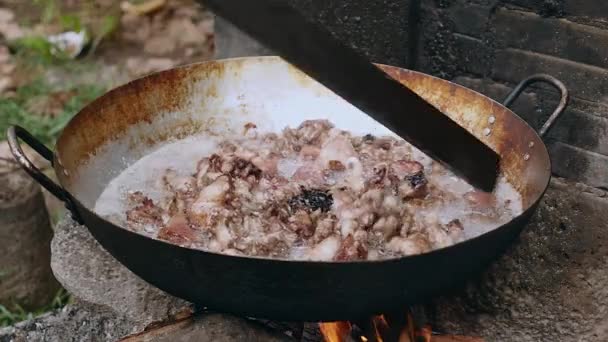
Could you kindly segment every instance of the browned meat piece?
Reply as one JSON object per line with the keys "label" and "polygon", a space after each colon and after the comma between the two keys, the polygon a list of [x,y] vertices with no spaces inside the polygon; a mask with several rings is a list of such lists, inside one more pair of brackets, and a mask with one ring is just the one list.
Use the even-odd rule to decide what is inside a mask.
{"label": "browned meat piece", "polygon": [[465,194],[464,198],[468,201],[477,209],[482,210],[486,210],[495,207],[496,203],[496,199],[494,194],[481,191],[472,191]]}
{"label": "browned meat piece", "polygon": [[152,200],[145,196],[140,192],[135,192],[129,195],[129,202],[135,205],[135,207],[127,211],[126,215],[128,224],[129,223],[140,225],[150,225],[157,226],[162,224],[162,220],[163,210],[154,204]]}
{"label": "browned meat piece", "polygon": [[[155,203],[139,191],[128,196],[127,228],[156,235],[159,239],[225,254],[276,257],[290,257],[307,260],[340,261],[375,259],[422,253],[454,244],[465,239],[465,230],[459,218],[478,224],[490,225],[509,213],[508,203],[499,202],[493,194],[473,191],[461,196],[468,188],[467,184],[453,183],[451,173],[402,140],[387,136],[372,136],[353,137],[350,133],[336,129],[326,120],[304,121],[297,129],[286,128],[281,135],[257,132],[255,123],[245,124],[243,137],[221,141],[214,153],[198,161],[194,174],[185,175],[170,169],[158,180],[156,186],[167,193]],[[451,203],[465,209],[462,216],[449,207]],[[456,218],[446,225],[445,217]],[[446,215],[438,216],[445,207]],[[452,188],[443,188],[448,183]]]}
{"label": "browned meat piece", "polygon": [[431,250],[431,246],[429,242],[425,236],[421,233],[417,233],[406,238],[398,236],[397,237],[393,237],[387,245],[388,249],[396,253],[403,255],[412,255],[421,254],[427,252]]}
{"label": "browned meat piece", "polygon": [[315,227],[311,218],[309,214],[305,210],[299,209],[288,219],[289,224],[289,228],[294,232],[295,232],[300,236],[307,239],[313,236],[315,232]]}
{"label": "browned meat piece", "polygon": [[213,172],[221,172],[221,170],[223,162],[223,158],[216,154],[212,154],[209,158],[209,170]]}
{"label": "browned meat piece", "polygon": [[366,247],[360,242],[355,240],[354,235],[348,235],[342,242],[333,260],[342,261],[363,260],[367,259],[368,252]]}
{"label": "browned meat piece", "polygon": [[196,240],[196,231],[190,227],[188,221],[184,215],[177,215],[172,217],[169,221],[166,226],[162,227],[159,231],[158,236],[159,239],[168,241],[177,244],[184,245],[192,243]]}
{"label": "browned meat piece", "polygon": [[379,139],[375,139],[373,143],[374,146],[381,149],[386,151],[390,150],[392,146],[392,142],[394,139],[385,138],[381,138]]}
{"label": "browned meat piece", "polygon": [[343,163],[338,160],[330,160],[328,164],[328,166],[329,170],[336,171],[344,171],[346,168]]}
{"label": "browned meat piece", "polygon": [[397,235],[399,232],[399,220],[394,216],[390,216],[386,217],[382,217],[375,222],[372,228],[372,231],[377,234],[381,235],[384,239],[388,241],[391,237]]}
{"label": "browned meat piece", "polygon": [[232,177],[239,177],[243,179],[249,179],[250,176],[253,177],[252,180],[258,180],[261,176],[262,171],[255,165],[250,161],[241,158],[237,158],[234,160],[233,167],[229,172]]}
{"label": "browned meat piece", "polygon": [[385,179],[386,181],[387,173],[387,166],[384,164],[379,164],[381,165],[374,166],[372,170],[372,175],[370,179],[368,181],[370,185],[372,185],[382,187],[386,186]]}
{"label": "browned meat piece", "polygon": [[246,136],[248,132],[253,129],[257,128],[257,126],[253,123],[249,122],[244,125],[244,133]]}
{"label": "browned meat piece", "polygon": [[325,120],[309,120],[304,122],[297,128],[297,134],[301,141],[305,144],[315,144],[319,142],[322,135],[327,133],[333,126],[329,121]]}
{"label": "browned meat piece", "polygon": [[316,223],[317,225],[312,239],[314,243],[319,243],[319,242],[336,233],[335,231],[336,227],[336,218],[332,215],[326,215],[325,217],[318,219]]}
{"label": "browned meat piece", "polygon": [[395,175],[402,181],[405,177],[414,175],[424,171],[424,169],[421,163],[415,161],[403,160],[399,160],[391,163],[391,172]]}
{"label": "browned meat piece", "polygon": [[264,174],[272,174],[272,175],[276,174],[278,170],[278,166],[279,158],[276,154],[272,153],[272,154],[265,158],[260,156],[254,157],[251,161],[254,165],[256,167]]}

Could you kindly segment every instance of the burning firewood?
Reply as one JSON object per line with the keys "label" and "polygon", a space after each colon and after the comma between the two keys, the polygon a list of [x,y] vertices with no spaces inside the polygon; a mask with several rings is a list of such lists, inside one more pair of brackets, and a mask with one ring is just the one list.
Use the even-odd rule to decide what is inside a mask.
{"label": "burning firewood", "polygon": [[320,323],[319,328],[324,338],[325,342],[432,342],[486,342],[483,338],[467,336],[451,335],[439,335],[433,334],[432,329],[428,324],[420,328],[416,328],[412,316],[408,314],[399,319],[391,316],[389,320],[385,315],[375,316],[368,320],[354,323],[348,322],[340,322]]}

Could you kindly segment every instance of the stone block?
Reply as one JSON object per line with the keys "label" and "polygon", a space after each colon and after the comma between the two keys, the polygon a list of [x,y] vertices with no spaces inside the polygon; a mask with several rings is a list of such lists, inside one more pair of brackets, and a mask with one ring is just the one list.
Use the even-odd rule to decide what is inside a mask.
{"label": "stone block", "polygon": [[451,19],[455,32],[467,35],[472,37],[481,38],[485,33],[491,17],[491,7],[473,4],[464,1],[460,1],[445,10],[446,13]]}
{"label": "stone block", "polygon": [[608,174],[606,166],[608,165],[608,156],[603,155],[589,151],[557,141],[553,141],[548,143],[548,147],[552,160],[552,172],[558,176],[579,181],[594,187],[608,189]]}
{"label": "stone block", "polygon": [[107,308],[131,322],[131,333],[141,332],[151,324],[168,320],[174,317],[193,310],[191,304],[167,294],[142,280],[115,259],[95,240],[86,227],[77,224],[67,215],[56,227],[51,246],[51,266],[56,277],[59,281],[73,296],[86,303]]}
{"label": "stone block", "polygon": [[486,44],[482,40],[461,34],[455,33],[453,36],[453,44],[454,58],[459,64],[459,69],[466,73],[481,76],[489,75],[491,68],[491,63],[490,59],[485,57],[491,52],[489,52]]}
{"label": "stone block", "polygon": [[494,23],[498,44],[504,46],[546,54],[574,61],[606,68],[608,64],[608,31],[591,26],[575,23],[564,19],[544,18],[535,13],[503,9],[499,9],[496,13]]}
{"label": "stone block", "polygon": [[143,333],[122,339],[121,342],[178,342],[201,341],[236,342],[244,341],[257,342],[288,342],[294,340],[276,331],[271,331],[260,325],[245,319],[219,314],[205,314],[200,316],[152,329]]}
{"label": "stone block", "polygon": [[546,73],[556,77],[566,84],[572,95],[587,100],[608,103],[608,70],[602,68],[596,67],[542,54],[512,48],[508,48],[496,52],[496,58],[492,72],[492,78],[515,83],[535,73]]}
{"label": "stone block", "polygon": [[608,304],[608,270],[605,266],[608,258],[606,219],[608,208],[608,194],[581,184],[570,183],[555,179],[531,222],[507,254],[502,257],[479,279],[474,281],[457,296],[437,300],[431,306],[436,315],[431,321],[437,330],[484,336],[488,342],[526,342],[549,341],[571,342],[578,341],[600,342],[608,340],[608,316],[605,309]]}
{"label": "stone block", "polygon": [[504,0],[501,2],[509,6],[515,6],[520,7],[531,10],[542,15],[546,17],[553,16],[562,16],[564,11],[563,5],[563,1],[559,0]]}
{"label": "stone block", "polygon": [[[571,106],[562,116],[549,133],[548,138],[565,143],[574,147],[597,153],[608,157],[608,118],[593,115],[577,109]],[[552,103],[550,107],[554,107],[555,103]]]}
{"label": "stone block", "polygon": [[565,13],[569,15],[582,16],[599,19],[603,21],[608,22],[608,2],[604,1],[590,0],[564,0],[564,9]]}

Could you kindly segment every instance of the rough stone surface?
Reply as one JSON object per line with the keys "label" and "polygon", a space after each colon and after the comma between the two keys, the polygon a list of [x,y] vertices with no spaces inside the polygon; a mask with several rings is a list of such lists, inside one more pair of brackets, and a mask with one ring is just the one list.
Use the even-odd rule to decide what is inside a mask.
{"label": "rough stone surface", "polygon": [[50,313],[32,320],[20,323],[14,326],[0,329],[0,342],[105,342],[110,341],[145,342],[215,341],[224,342],[259,341],[291,341],[287,336],[277,331],[270,331],[258,324],[244,319],[218,314],[207,314],[192,318],[179,320],[175,323],[170,323],[160,328],[151,328],[149,332],[132,335],[134,323],[127,317],[105,307],[77,301],[56,312]]}
{"label": "rough stone surface", "polygon": [[193,308],[189,303],[173,297],[144,282],[111,257],[94,239],[85,227],[77,224],[67,216],[57,226],[52,244],[52,267],[57,277],[67,290],[76,298],[75,302],[58,311],[9,327],[0,329],[0,342],[9,342],[41,341],[50,342],[79,341],[146,341],[153,342],[176,341],[289,341],[290,339],[279,330],[270,330],[259,323],[223,314],[203,313],[193,316]]}
{"label": "rough stone surface", "polygon": [[178,342],[201,341],[234,342],[246,341],[257,342],[281,342],[294,341],[286,335],[276,331],[272,331],[260,325],[244,319],[220,314],[208,314],[171,325],[158,328],[142,334],[124,339],[123,342]]}
{"label": "rough stone surface", "polygon": [[96,241],[85,227],[77,224],[67,215],[56,227],[51,247],[52,253],[51,266],[56,277],[67,290],[76,297],[85,302],[107,308],[132,322],[131,327],[133,333],[141,331],[152,323],[162,321],[190,310],[192,305],[182,300],[171,296],[147,283],[135,275],[116,260],[106,251]]}
{"label": "rough stone surface", "polygon": [[438,299],[434,304],[436,327],[443,331],[484,336],[488,341],[513,342],[542,341],[608,341],[608,267],[608,233],[606,215],[608,208],[608,193],[579,184],[554,180],[531,223],[511,250],[488,270],[482,278],[474,281],[458,297]]}
{"label": "rough stone surface", "polygon": [[78,302],[69,305],[58,311],[46,314],[35,319],[19,323],[14,326],[0,329],[0,342],[84,342],[96,342],[115,341],[131,332],[133,322],[123,316],[118,315],[109,309],[98,306]]}
{"label": "rough stone surface", "polygon": [[6,142],[0,142],[0,173],[0,256],[0,304],[11,307],[17,304],[25,308],[36,309],[49,303],[53,296],[57,293],[59,286],[53,275],[49,266],[52,231],[40,186],[16,164],[12,162],[13,158]]}

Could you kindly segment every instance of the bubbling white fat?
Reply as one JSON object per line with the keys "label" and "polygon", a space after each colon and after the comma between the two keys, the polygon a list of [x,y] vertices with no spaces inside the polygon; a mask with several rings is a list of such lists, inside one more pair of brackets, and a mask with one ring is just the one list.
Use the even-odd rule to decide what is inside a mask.
{"label": "bubbling white fat", "polygon": [[[164,201],[169,195],[159,182],[167,169],[173,169],[180,175],[192,175],[196,170],[197,161],[214,153],[220,140],[208,136],[196,135],[184,139],[171,141],[132,164],[110,182],[96,201],[93,211],[119,225],[126,225],[127,194],[139,190],[156,203]],[[423,165],[430,181],[440,188],[454,195],[452,200],[444,202],[440,205],[420,210],[416,214],[419,218],[429,220],[435,219],[444,225],[456,219],[460,220],[464,228],[465,239],[470,239],[485,233],[509,221],[523,212],[522,197],[516,190],[503,176],[499,177],[494,193],[496,198],[496,205],[500,212],[498,220],[483,219],[483,215],[476,215],[474,210],[464,197],[466,193],[474,190],[472,186],[449,172],[444,171],[440,174],[432,174],[432,160],[417,149],[412,148],[413,153],[412,157]],[[301,160],[283,159],[278,162],[278,173],[284,177],[289,179],[302,164]],[[157,229],[144,229],[144,233],[154,237]],[[295,260],[301,248],[292,245]]]}
{"label": "bubbling white fat", "polygon": [[190,137],[169,142],[135,162],[110,181],[95,203],[94,210],[98,215],[108,218],[115,223],[122,225],[126,224],[127,195],[131,192],[140,191],[155,202],[161,202],[167,198],[168,194],[159,183],[168,168],[176,171],[178,175],[189,175],[195,173],[197,161],[212,154],[217,147],[218,140],[208,136],[196,135]]}

